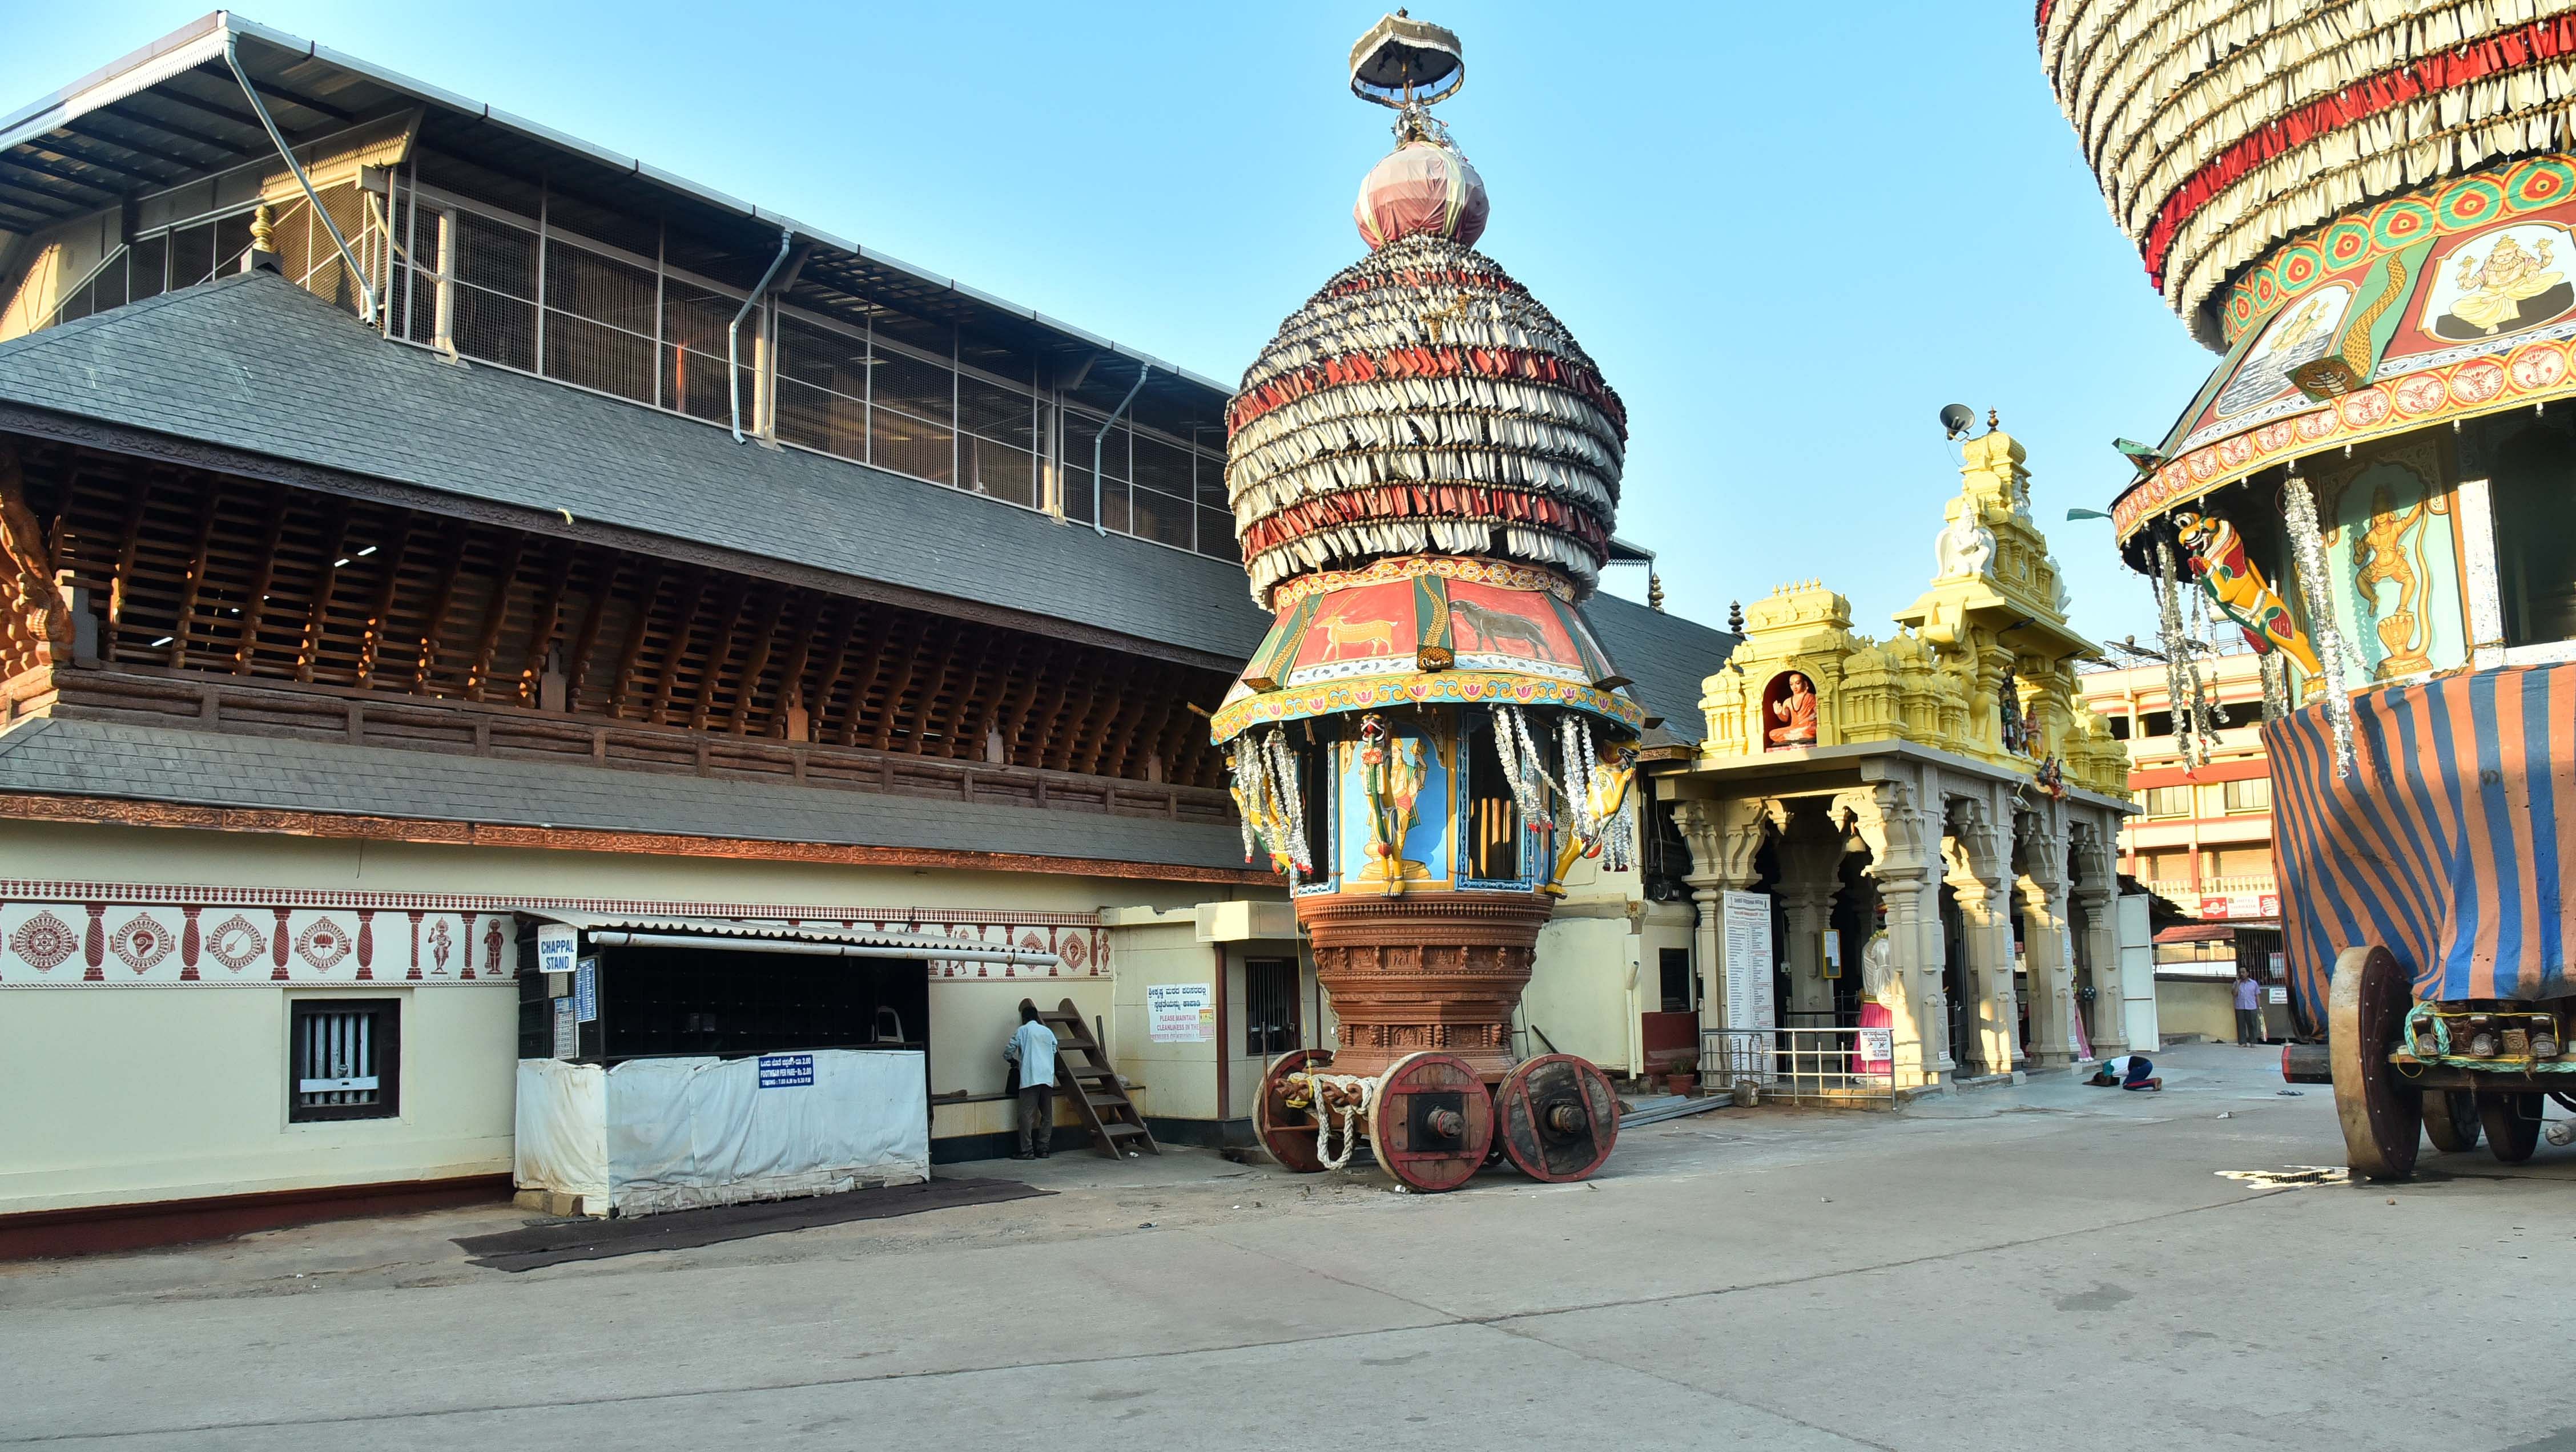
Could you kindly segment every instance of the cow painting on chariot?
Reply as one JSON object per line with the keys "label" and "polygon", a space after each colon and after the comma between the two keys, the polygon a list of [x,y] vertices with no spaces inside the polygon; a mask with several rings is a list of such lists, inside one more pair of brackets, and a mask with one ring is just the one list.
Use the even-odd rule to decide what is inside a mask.
{"label": "cow painting on chariot", "polygon": [[[2108,0],[2060,0],[2038,6],[2041,56],[2117,216],[2169,303],[2224,360],[2157,447],[2124,447],[2137,471],[2110,511],[2122,557],[2155,588],[2185,762],[2212,727],[2202,669],[2214,630],[2234,628],[2265,658],[2264,748],[2272,763],[2287,966],[2305,1042],[2284,1051],[2286,1078],[2332,1084],[2353,1170],[2380,1180],[2411,1175],[2424,1137],[2445,1153],[2487,1145],[2506,1163],[2534,1153],[2550,1103],[2576,1109],[2576,980],[2576,378],[2576,156],[2548,149],[2576,108],[2555,60],[2576,45],[2576,17],[2490,0],[2448,0],[2357,48],[2327,10],[2283,7],[2252,22],[2220,3],[2182,5],[2153,43],[2111,26]],[[2138,105],[2116,99],[2180,46],[2222,58]],[[2177,149],[2139,144],[2180,115],[2205,119]],[[2294,74],[2332,102],[2281,101],[2278,77]]]}

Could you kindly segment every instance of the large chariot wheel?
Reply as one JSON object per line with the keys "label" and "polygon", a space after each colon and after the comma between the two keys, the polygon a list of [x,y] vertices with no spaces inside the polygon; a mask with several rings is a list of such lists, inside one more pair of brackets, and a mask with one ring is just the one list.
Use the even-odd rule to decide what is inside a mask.
{"label": "large chariot wheel", "polygon": [[1319,1071],[1330,1065],[1332,1051],[1309,1047],[1292,1051],[1273,1061],[1265,1073],[1254,1106],[1255,1129],[1262,1146],[1280,1165],[1296,1173],[1319,1173],[1324,1167],[1319,1146],[1321,1111],[1312,1105],[1301,1108],[1287,1103],[1291,1088],[1286,1079],[1291,1073]]}
{"label": "large chariot wheel", "polygon": [[2500,1163],[2518,1164],[2528,1160],[2535,1151],[2542,1125],[2542,1103],[2540,1094],[2481,1092],[2476,1095],[2478,1114],[2493,1155]]}
{"label": "large chariot wheel", "polygon": [[2411,986],[2384,946],[2347,948],[2336,961],[2332,979],[2329,1011],[2332,1072],[2336,1105],[2352,1172],[2373,1180],[2400,1180],[2412,1175],[2422,1136],[2423,1097],[2387,1060],[2412,1001]]}
{"label": "large chariot wheel", "polygon": [[1548,1054],[1523,1062],[1508,1073],[1495,1092],[1496,1137],[1512,1162],[1532,1178],[1551,1183],[1588,1179],[1606,1161],[1617,1139],[1619,1105],[1607,1075],[1587,1060],[1564,1054]]}
{"label": "large chariot wheel", "polygon": [[1456,1056],[1438,1052],[1418,1052],[1397,1060],[1382,1076],[1367,1114],[1371,1149],[1381,1166],[1408,1188],[1425,1192],[1447,1191],[1465,1183],[1485,1161],[1494,1133],[1491,1096],[1472,1066]]}
{"label": "large chariot wheel", "polygon": [[2423,1097],[2424,1132],[2437,1150],[2452,1153],[2474,1150],[2481,1138],[2481,1114],[2477,1095],[2467,1091],[2450,1090],[2428,1094]]}

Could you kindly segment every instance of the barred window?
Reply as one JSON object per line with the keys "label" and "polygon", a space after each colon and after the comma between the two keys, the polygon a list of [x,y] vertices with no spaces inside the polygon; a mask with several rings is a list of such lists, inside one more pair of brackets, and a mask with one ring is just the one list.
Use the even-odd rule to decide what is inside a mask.
{"label": "barred window", "polygon": [[399,999],[297,999],[291,1002],[289,1065],[289,1122],[395,1117],[399,1111]]}

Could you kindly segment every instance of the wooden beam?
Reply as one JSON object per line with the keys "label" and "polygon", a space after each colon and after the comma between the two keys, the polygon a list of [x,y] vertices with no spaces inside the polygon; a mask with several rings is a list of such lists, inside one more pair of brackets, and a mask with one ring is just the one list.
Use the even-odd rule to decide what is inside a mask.
{"label": "wooden beam", "polygon": [[[801,686],[812,645],[827,599],[815,591],[795,591],[799,603],[792,623],[790,652],[780,669],[773,718],[781,721],[792,704],[803,704],[807,708],[809,733],[815,713],[814,704],[803,700]],[[732,727],[733,734],[744,735],[751,697],[747,691],[738,707]]]}
{"label": "wooden beam", "polygon": [[[772,591],[772,598],[741,675],[726,727],[729,734],[740,736],[744,734],[748,716],[774,648],[776,636],[787,609],[791,592],[781,589]],[[780,694],[783,703],[785,693],[783,688]]]}
{"label": "wooden beam", "polygon": [[[934,617],[916,617],[916,626],[909,634],[909,647],[904,653],[895,676],[887,688],[873,745],[880,750],[892,749],[893,730],[901,712],[904,695],[909,691],[926,653],[938,648],[933,639],[953,632],[956,622]],[[920,725],[917,715],[912,724],[913,752],[919,753]]]}
{"label": "wooden beam", "polygon": [[616,553],[591,550],[590,555],[596,561],[588,602],[582,623],[574,638],[566,663],[566,706],[568,711],[579,711],[582,691],[587,681],[593,653],[624,557]]}
{"label": "wooden beam", "polygon": [[[536,704],[539,678],[544,670],[545,655],[557,636],[563,598],[568,592],[572,561],[577,548],[571,541],[555,540],[549,546],[545,563],[546,579],[542,582],[514,698],[522,705]],[[569,705],[569,676],[567,699]]]}
{"label": "wooden beam", "polygon": [[997,701],[992,722],[1004,732],[1005,758],[1013,764],[1025,764],[1027,755],[1025,740],[1028,708],[1036,695],[1045,662],[1043,657],[1048,643],[1037,637],[1019,634],[1019,648],[1004,674],[1003,689]]}
{"label": "wooden beam", "polygon": [[644,718],[648,723],[662,724],[676,687],[676,674],[694,632],[696,619],[704,604],[710,577],[704,569],[692,569],[686,593],[679,598],[685,602],[675,617],[672,637],[668,644],[654,691],[647,705]]}
{"label": "wooden beam", "polygon": [[256,650],[256,635],[265,614],[268,597],[275,575],[275,568],[286,517],[286,490],[273,485],[266,494],[267,529],[240,612],[240,633],[233,670],[234,674],[247,674]]}
{"label": "wooden beam", "polygon": [[445,618],[452,604],[456,586],[460,577],[470,530],[463,523],[451,523],[444,533],[445,546],[437,582],[431,592],[429,609],[423,623],[423,634],[414,672],[413,692],[425,693],[443,642]]}
{"label": "wooden beam", "polygon": [[400,572],[416,527],[418,515],[406,509],[397,516],[387,543],[378,547],[376,554],[380,574],[376,589],[369,602],[369,612],[365,623],[356,682],[361,687],[371,687],[389,616],[399,583]]}
{"label": "wooden beam", "polygon": [[465,686],[466,699],[480,699],[507,615],[508,606],[517,573],[529,546],[529,535],[513,531],[499,556],[483,623],[478,631]]}
{"label": "wooden beam", "polygon": [[295,679],[310,683],[314,678],[315,661],[326,626],[327,614],[335,589],[337,575],[354,508],[349,500],[335,498],[326,503],[319,574],[309,605],[298,651]]}
{"label": "wooden beam", "polygon": [[1082,652],[1071,665],[1078,681],[1069,682],[1063,693],[1063,709],[1051,723],[1048,739],[1037,764],[1049,769],[1068,770],[1083,727],[1088,723],[1100,696],[1104,672],[1103,661],[1091,652]]}
{"label": "wooden beam", "polygon": [[902,611],[880,608],[873,612],[866,635],[867,647],[864,668],[852,677],[850,709],[845,718],[839,740],[842,745],[856,745],[860,723],[868,697],[883,678],[895,651],[902,648],[898,643],[898,632],[918,632],[924,617]]}
{"label": "wooden beam", "polygon": [[206,574],[210,564],[208,551],[222,489],[219,480],[205,479],[199,505],[199,519],[172,630],[172,642],[167,660],[172,669],[186,668],[196,607],[202,593]]}
{"label": "wooden beam", "polygon": [[1099,775],[1099,765],[1120,721],[1139,703],[1136,689],[1138,672],[1132,660],[1123,658],[1107,664],[1103,672],[1106,700],[1093,712],[1085,728],[1077,737],[1074,749],[1068,753],[1068,769],[1087,775]]}
{"label": "wooden beam", "polygon": [[[825,723],[833,693],[837,689],[853,647],[863,627],[873,632],[882,609],[863,601],[849,600],[840,615],[837,626],[831,627],[832,642],[826,664],[819,676],[815,692],[808,700],[810,739],[823,740]],[[845,716],[838,736],[846,743],[852,731],[856,714],[855,704]]]}
{"label": "wooden beam", "polygon": [[704,730],[712,710],[715,694],[726,675],[740,621],[753,582],[744,577],[731,577],[720,597],[697,692],[687,724],[691,730]]}
{"label": "wooden beam", "polygon": [[622,717],[629,696],[635,668],[648,632],[653,609],[671,571],[667,562],[654,558],[644,572],[625,640],[621,647],[612,684],[608,714]]}
{"label": "wooden beam", "polygon": [[113,664],[118,661],[124,610],[135,572],[142,527],[153,485],[161,472],[158,468],[146,468],[134,482],[128,495],[115,568],[110,584],[108,604],[108,626],[102,652],[104,662]]}
{"label": "wooden beam", "polygon": [[[959,744],[962,697],[973,679],[970,673],[964,683],[958,680],[959,668],[979,646],[989,654],[993,632],[987,627],[966,625],[951,627],[933,673],[921,689],[916,734],[916,750],[926,755],[966,756]],[[936,752],[926,744],[933,735],[942,743]],[[944,712],[939,704],[943,697],[950,702]]]}

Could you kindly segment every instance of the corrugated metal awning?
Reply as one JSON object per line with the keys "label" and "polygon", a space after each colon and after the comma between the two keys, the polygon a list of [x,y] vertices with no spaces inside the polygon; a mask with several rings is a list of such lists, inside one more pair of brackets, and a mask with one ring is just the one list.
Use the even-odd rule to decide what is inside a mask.
{"label": "corrugated metal awning", "polygon": [[510,910],[530,918],[571,926],[595,938],[613,937],[630,946],[661,946],[760,952],[764,945],[798,945],[785,951],[841,948],[850,956],[908,957],[955,962],[987,962],[1040,967],[1061,963],[1059,954],[931,934],[900,933],[772,920],[601,913],[545,906],[515,905]]}

